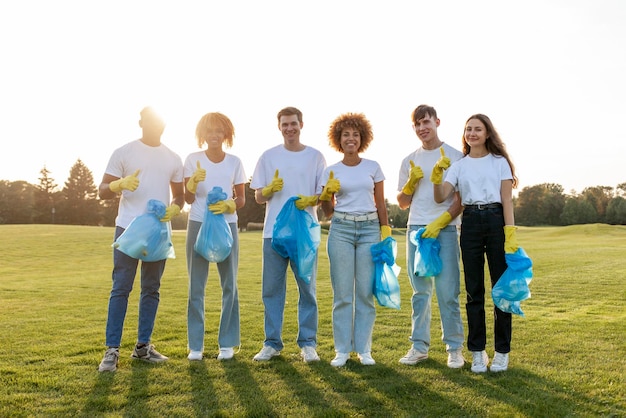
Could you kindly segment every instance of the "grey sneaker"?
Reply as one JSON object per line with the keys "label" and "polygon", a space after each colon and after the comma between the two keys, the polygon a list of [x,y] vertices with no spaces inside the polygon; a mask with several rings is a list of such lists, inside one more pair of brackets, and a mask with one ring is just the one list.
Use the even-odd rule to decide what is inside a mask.
{"label": "grey sneaker", "polygon": [[304,362],[311,362],[320,361],[320,358],[316,351],[314,347],[310,346],[306,346],[301,348],[301,357],[303,358]]}
{"label": "grey sneaker", "polygon": [[260,352],[256,354],[253,358],[253,360],[258,361],[267,361],[271,359],[273,357],[280,355],[280,351],[277,350],[270,346],[266,345],[264,345]]}
{"label": "grey sneaker", "polygon": [[119,357],[119,348],[115,347],[109,347],[106,351],[104,357],[101,362],[98,368],[99,372],[110,371],[116,371]]}
{"label": "grey sneaker", "polygon": [[487,366],[489,359],[487,354],[485,350],[472,352],[473,358],[471,369],[472,372],[477,373],[483,373],[487,371]]}
{"label": "grey sneaker", "polygon": [[412,347],[411,348],[404,357],[402,357],[399,361],[400,363],[408,365],[413,365],[428,358],[428,353],[423,353],[416,350]]}
{"label": "grey sneaker", "polygon": [[167,361],[168,357],[165,356],[156,351],[153,344],[148,344],[138,348],[136,345],[130,358],[139,359],[147,362],[156,363]]}
{"label": "grey sneaker", "polygon": [[506,371],[508,368],[509,353],[503,353],[495,352],[495,353],[490,369],[491,372],[497,372]]}
{"label": "grey sneaker", "polygon": [[464,358],[462,354],[462,350],[460,347],[459,349],[450,351],[448,354],[447,366],[450,368],[461,368],[463,367],[465,362]]}

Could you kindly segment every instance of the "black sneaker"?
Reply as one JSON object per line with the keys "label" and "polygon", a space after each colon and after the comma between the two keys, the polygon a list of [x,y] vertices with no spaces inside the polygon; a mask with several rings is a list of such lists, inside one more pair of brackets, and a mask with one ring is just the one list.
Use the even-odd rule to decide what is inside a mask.
{"label": "black sneaker", "polygon": [[131,358],[135,359],[139,359],[147,362],[156,363],[167,361],[169,358],[161,354],[155,350],[154,345],[150,344],[147,344],[141,347],[135,346]]}
{"label": "black sneaker", "polygon": [[103,359],[100,364],[98,368],[99,372],[110,371],[116,371],[119,357],[119,349],[115,347],[109,347],[106,352]]}

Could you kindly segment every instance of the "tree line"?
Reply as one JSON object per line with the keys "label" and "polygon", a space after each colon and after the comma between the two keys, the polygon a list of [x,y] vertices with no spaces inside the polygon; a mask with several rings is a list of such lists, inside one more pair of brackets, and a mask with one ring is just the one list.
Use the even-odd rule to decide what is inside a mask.
{"label": "tree line", "polygon": [[[34,185],[24,181],[12,181],[0,180],[0,224],[54,224],[114,226],[117,213],[118,199],[100,200],[92,173],[80,159],[71,168],[69,177],[60,189],[44,165],[40,172],[39,183]],[[562,185],[547,183],[522,188],[514,199],[515,221],[518,226],[553,226],[596,223],[604,223],[616,225],[626,225],[626,183],[621,183],[615,187],[603,186],[586,187],[581,193],[572,192],[565,194]],[[254,192],[249,186],[249,182],[245,185],[246,205],[237,211],[240,229],[247,229],[248,225],[262,223],[264,218],[264,205],[257,204],[254,199]],[[408,219],[408,210],[401,210],[398,205],[387,202],[390,225],[396,228],[404,228]],[[174,218],[172,222],[172,229],[185,229],[187,222],[187,212],[183,211],[182,215]],[[320,219],[324,219],[320,210]]]}

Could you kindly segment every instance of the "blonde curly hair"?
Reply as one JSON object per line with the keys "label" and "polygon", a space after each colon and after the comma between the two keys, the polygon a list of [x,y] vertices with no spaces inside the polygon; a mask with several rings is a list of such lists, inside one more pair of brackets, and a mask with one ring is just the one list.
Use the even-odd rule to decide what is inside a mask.
{"label": "blonde curly hair", "polygon": [[197,124],[196,131],[196,137],[199,149],[201,148],[206,141],[205,137],[210,128],[215,128],[223,130],[225,139],[224,142],[228,148],[231,148],[233,144],[233,139],[235,135],[235,129],[230,119],[221,113],[217,112],[212,112],[204,115]]}

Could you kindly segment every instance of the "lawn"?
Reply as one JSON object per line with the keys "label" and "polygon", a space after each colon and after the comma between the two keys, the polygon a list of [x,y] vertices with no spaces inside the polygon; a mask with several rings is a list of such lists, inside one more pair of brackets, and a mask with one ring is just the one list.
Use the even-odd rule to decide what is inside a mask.
{"label": "lawn", "polygon": [[[161,289],[161,301],[153,339],[156,348],[171,360],[157,366],[129,359],[136,336],[138,284],[132,294],[124,331],[119,368],[114,374],[96,371],[105,349],[103,343],[112,264],[111,247],[113,228],[46,225],[0,225],[0,233],[7,238],[0,273],[0,417],[65,416],[99,416],[103,417],[166,416],[187,417],[210,416],[256,417],[273,416],[370,417],[446,416],[517,417],[626,416],[626,227],[602,225],[518,229],[518,240],[533,260],[532,298],[522,303],[526,318],[514,316],[512,349],[508,372],[473,374],[467,364],[462,370],[447,369],[436,301],[433,305],[430,359],[412,367],[397,363],[409,348],[411,289],[406,276],[404,235],[397,233],[403,309],[398,311],[378,306],[372,353],[378,364],[364,367],[353,359],[342,369],[328,365],[334,355],[331,322],[331,294],[324,234],[320,251],[318,282],[319,320],[318,349],[322,362],[303,364],[295,343],[297,290],[290,273],[284,331],[285,348],[281,356],[263,364],[251,360],[263,343],[263,306],[261,300],[261,232],[241,233],[241,259],[239,275],[242,345],[232,361],[216,361],[220,292],[215,266],[211,266],[207,294],[206,360],[190,363],[186,358],[186,313],[187,281],[184,248],[185,231],[174,232],[177,259],[168,261]],[[492,328],[488,325],[488,340],[493,341]],[[494,350],[488,345],[490,358]]]}

